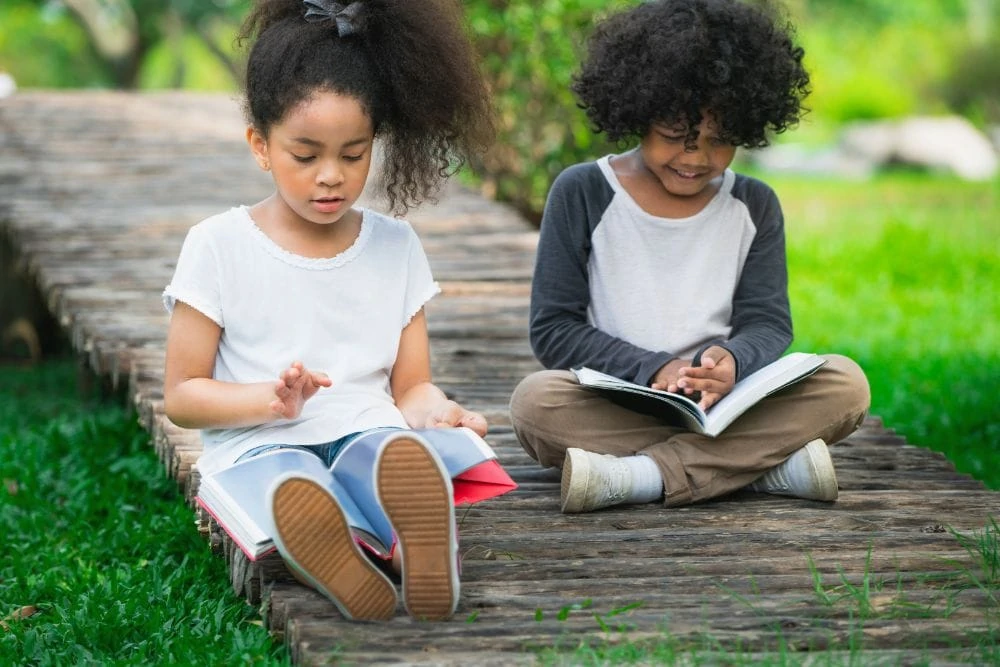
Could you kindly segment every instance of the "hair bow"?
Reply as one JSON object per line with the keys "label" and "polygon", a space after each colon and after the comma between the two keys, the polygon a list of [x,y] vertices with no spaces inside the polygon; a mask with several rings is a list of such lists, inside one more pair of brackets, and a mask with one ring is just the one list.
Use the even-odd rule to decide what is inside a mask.
{"label": "hair bow", "polygon": [[362,8],[362,2],[352,2],[346,5],[330,0],[304,0],[307,10],[304,17],[307,21],[315,23],[330,20],[335,21],[339,37],[345,37],[356,32],[354,22],[359,15]]}

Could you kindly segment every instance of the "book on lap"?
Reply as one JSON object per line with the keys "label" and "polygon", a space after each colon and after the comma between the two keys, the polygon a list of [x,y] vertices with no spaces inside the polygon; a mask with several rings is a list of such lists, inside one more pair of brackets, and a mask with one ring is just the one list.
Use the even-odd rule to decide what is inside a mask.
{"label": "book on lap", "polygon": [[500,465],[493,450],[480,436],[466,428],[444,428],[440,429],[377,431],[348,442],[328,468],[317,455],[298,449],[276,449],[234,464],[202,478],[195,501],[211,516],[252,561],[274,551],[272,513],[266,502],[270,485],[282,473],[296,471],[327,482],[328,488],[336,498],[357,540],[375,554],[384,558],[389,556],[393,540],[392,528],[378,504],[374,481],[374,468],[379,449],[389,438],[418,437],[435,450],[451,476],[456,505],[477,502],[501,495],[516,488],[516,484]]}
{"label": "book on lap", "polygon": [[710,437],[716,437],[742,414],[765,397],[809,376],[827,362],[824,358],[815,354],[797,352],[786,355],[737,382],[729,393],[706,411],[686,396],[636,384],[585,367],[572,369],[580,384],[601,393],[614,402],[629,409],[658,417],[667,422]]}

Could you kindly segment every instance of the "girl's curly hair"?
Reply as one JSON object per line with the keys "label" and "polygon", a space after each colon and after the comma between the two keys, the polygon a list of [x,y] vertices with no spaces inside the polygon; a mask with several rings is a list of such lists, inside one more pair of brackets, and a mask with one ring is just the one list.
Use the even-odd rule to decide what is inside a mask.
{"label": "girl's curly hair", "polygon": [[646,135],[653,122],[684,123],[688,129],[687,142],[695,141],[703,111],[709,110],[720,124],[720,137],[731,144],[750,148],[768,145],[768,131],[780,133],[795,125],[805,110],[801,102],[809,92],[809,76],[803,65],[804,50],[793,43],[794,27],[779,16],[778,8],[766,1],[751,5],[739,0],[654,0],[609,17],[597,27],[589,41],[587,57],[571,86],[595,128],[616,142]]}
{"label": "girl's curly hair", "polygon": [[257,0],[239,32],[239,43],[252,42],[246,67],[244,108],[248,121],[266,136],[273,125],[280,122],[290,110],[321,89],[355,97],[370,116],[382,145],[381,184],[391,210],[401,213],[436,193],[444,179],[472,155],[486,149],[493,140],[495,128],[490,98],[462,20],[461,7],[453,0],[363,0],[352,23],[353,30],[341,37],[335,20],[309,22],[304,18],[308,8],[302,0]]}

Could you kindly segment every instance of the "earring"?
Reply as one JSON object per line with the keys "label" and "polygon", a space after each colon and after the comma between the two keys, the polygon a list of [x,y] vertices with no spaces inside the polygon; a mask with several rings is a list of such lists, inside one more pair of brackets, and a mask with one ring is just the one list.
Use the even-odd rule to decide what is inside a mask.
{"label": "earring", "polygon": [[262,160],[260,164],[261,168],[265,171],[270,171],[270,166],[269,161],[265,160]]}

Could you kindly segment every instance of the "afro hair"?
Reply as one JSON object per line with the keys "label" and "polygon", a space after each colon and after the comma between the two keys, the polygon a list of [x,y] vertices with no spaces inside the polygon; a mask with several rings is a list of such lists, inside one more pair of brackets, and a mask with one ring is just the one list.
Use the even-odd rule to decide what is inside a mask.
{"label": "afro hair", "polygon": [[752,148],[768,145],[770,132],[780,133],[795,125],[805,110],[801,103],[809,92],[809,77],[803,65],[803,49],[793,42],[794,29],[769,2],[746,3],[740,0],[653,0],[614,15],[599,24],[589,41],[587,56],[571,87],[596,130],[616,142],[644,136],[654,123],[683,123],[688,129],[687,142],[694,142],[703,112],[710,112],[720,126],[720,138],[734,145]]}

